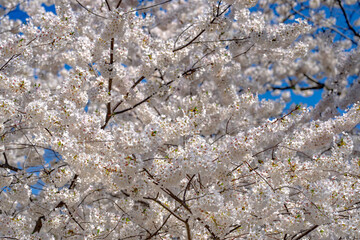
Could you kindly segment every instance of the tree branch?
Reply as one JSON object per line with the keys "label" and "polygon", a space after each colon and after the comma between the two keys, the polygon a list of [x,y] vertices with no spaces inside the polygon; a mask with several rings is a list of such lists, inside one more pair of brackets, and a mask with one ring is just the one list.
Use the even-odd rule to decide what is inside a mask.
{"label": "tree branch", "polygon": [[0,164],[0,168],[5,168],[16,172],[21,170],[21,169],[14,167],[8,164],[8,160],[5,152],[3,152],[3,157],[4,155],[5,162],[4,164]]}
{"label": "tree branch", "polygon": [[188,221],[190,219],[183,220],[180,216],[176,215],[173,211],[166,206],[160,201],[155,198],[148,197],[144,197],[144,199],[152,200],[153,201],[157,203],[165,209],[172,215],[180,221],[184,223],[185,225],[186,230],[187,234],[187,239],[190,240],[192,239],[191,234],[191,232],[190,227]]}
{"label": "tree branch", "polygon": [[18,54],[11,55],[13,56],[9,59],[8,60],[0,69],[1,72],[8,64],[9,64],[12,59],[16,58],[21,55],[20,53]]}
{"label": "tree branch", "polygon": [[105,0],[107,6],[109,11],[112,11],[109,3],[108,0]]}
{"label": "tree branch", "polygon": [[343,6],[341,2],[341,0],[337,0],[338,3],[342,12],[343,12],[344,17],[349,28],[354,34],[356,36],[360,38],[359,32],[358,34],[356,31],[351,24],[349,19]]}
{"label": "tree branch", "polygon": [[314,226],[307,230],[305,232],[298,236],[294,238],[291,239],[295,240],[299,240],[307,235],[318,227],[320,225],[314,225]]}
{"label": "tree branch", "polygon": [[151,8],[156,7],[160,5],[162,5],[172,1],[173,0],[169,0],[156,4],[146,7],[142,8],[140,8],[133,10],[130,11],[123,14],[127,14],[129,13],[141,11],[146,10]]}
{"label": "tree branch", "polygon": [[122,3],[122,0],[119,0],[118,4],[116,5],[116,9],[118,9],[119,8],[121,3]]}
{"label": "tree branch", "polygon": [[[174,49],[173,52],[175,52],[183,49],[190,45],[203,34],[206,30],[206,28],[203,29],[191,40],[187,43],[179,47]],[[224,14],[231,6],[231,4],[229,5],[220,13],[218,12],[214,18],[210,21],[210,24],[213,24],[217,18]]]}
{"label": "tree branch", "polygon": [[[142,75],[131,87],[130,89],[123,98],[126,99],[127,99],[130,93],[130,90],[134,89],[141,81],[145,79],[144,75],[143,77]],[[118,106],[120,106],[123,102],[125,100],[122,100],[118,102],[114,107],[112,111],[115,112]]]}
{"label": "tree branch", "polygon": [[93,12],[86,7],[77,0],[75,1],[83,8],[90,13],[98,17],[105,19],[108,19],[105,17],[100,15]]}

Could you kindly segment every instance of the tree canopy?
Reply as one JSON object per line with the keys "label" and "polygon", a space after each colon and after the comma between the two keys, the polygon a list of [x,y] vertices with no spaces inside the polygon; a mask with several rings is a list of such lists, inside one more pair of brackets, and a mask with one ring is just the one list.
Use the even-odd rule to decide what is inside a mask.
{"label": "tree canopy", "polygon": [[[108,0],[0,0],[0,239],[148,239],[190,240],[203,239],[358,239],[360,230],[360,141],[358,125],[360,121],[360,51],[360,2],[356,0],[170,0],[163,1]],[[309,97],[321,91],[321,100],[312,107],[302,104],[289,104],[294,96]],[[25,23],[8,16],[17,8],[30,16]],[[55,3],[55,13],[44,9]],[[264,98],[270,94],[278,99]]]}

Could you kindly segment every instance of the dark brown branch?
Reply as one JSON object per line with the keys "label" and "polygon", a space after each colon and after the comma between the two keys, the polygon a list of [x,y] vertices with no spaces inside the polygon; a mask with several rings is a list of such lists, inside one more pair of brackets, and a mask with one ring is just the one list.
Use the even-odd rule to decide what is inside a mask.
{"label": "dark brown branch", "polygon": [[252,44],[246,51],[239,54],[233,57],[233,59],[245,54],[249,52],[250,50],[255,44]]}
{"label": "dark brown branch", "polygon": [[22,54],[13,54],[15,55],[11,55],[13,56],[9,59],[8,60],[0,69],[1,72],[8,64],[9,64],[12,59],[16,58]]}
{"label": "dark brown branch", "polygon": [[196,65],[198,63],[205,58],[211,54],[215,52],[215,50],[210,51],[209,53],[207,53],[193,64],[191,68],[192,70]]}
{"label": "dark brown branch", "polygon": [[248,166],[250,170],[250,171],[254,171],[266,184],[270,187],[273,192],[277,191],[272,187],[272,186],[260,173],[255,170],[258,168],[252,168],[248,162],[246,161],[244,161]]}
{"label": "dark brown branch", "polygon": [[32,233],[33,234],[37,232],[41,232],[40,231],[42,227],[42,220],[45,220],[45,216],[43,215],[39,217],[36,222],[34,229]]}
{"label": "dark brown branch", "polygon": [[205,32],[205,29],[202,29],[192,40],[185,44],[173,50],[173,52],[175,52],[187,47],[188,46],[190,45]]}
{"label": "dark brown branch", "polygon": [[70,187],[69,185],[69,189],[74,189],[76,185],[76,181],[78,177],[78,176],[79,175],[75,174],[72,181],[71,182]]}
{"label": "dark brown branch", "polygon": [[252,157],[255,157],[260,154],[268,150],[276,148],[281,142],[277,143],[276,145],[266,148],[265,149],[261,151],[256,153],[257,154],[252,155]]}
{"label": "dark brown branch", "polygon": [[130,11],[123,14],[127,14],[129,13],[141,11],[149,9],[155,7],[165,4],[172,1],[173,0],[169,0],[156,4],[146,7],[142,8],[140,8],[133,10]]}
{"label": "dark brown branch", "polygon": [[238,165],[227,174],[227,176],[229,176],[240,167],[244,164],[242,163]]}
{"label": "dark brown branch", "polygon": [[[183,201],[170,190],[166,188],[161,187],[162,192],[163,191],[176,201],[183,206],[186,210],[192,214],[192,212],[188,205],[187,205],[185,201]],[[147,173],[147,174],[150,178],[154,180],[154,184],[158,185],[160,184],[155,181],[155,177],[145,168],[142,169]]]}
{"label": "dark brown branch", "polygon": [[192,24],[191,24],[181,32],[177,37],[174,42],[174,44],[173,48],[175,48],[175,46],[180,37],[190,28],[194,25]]}
{"label": "dark brown branch", "polygon": [[[351,41],[354,45],[358,45],[358,43],[348,36],[342,33],[342,32],[335,28],[331,27],[329,27],[330,30],[335,32],[345,38]],[[308,17],[302,13],[298,11],[292,7],[291,10],[295,11],[294,12],[310,22],[319,27],[323,27],[313,22],[313,20],[309,17]]]}
{"label": "dark brown branch", "polygon": [[211,235],[213,240],[219,240],[221,239],[217,236],[215,234],[211,229],[209,226],[210,225],[205,225],[205,227],[207,230]]}
{"label": "dark brown branch", "polygon": [[239,38],[230,39],[226,39],[212,40],[196,41],[192,43],[211,43],[226,42],[230,42],[235,41],[235,42],[239,41],[243,41],[249,39],[249,37],[245,37],[247,38],[237,39]]}
{"label": "dark brown branch", "polygon": [[[129,91],[128,91],[124,97],[125,100],[129,95],[130,93],[130,90],[134,89],[141,81],[145,79],[144,75],[143,77],[142,75],[131,87]],[[119,101],[114,107],[113,110],[114,113],[116,111],[117,107],[121,105],[122,104],[124,100]]]}
{"label": "dark brown branch", "polygon": [[306,78],[312,82],[313,82],[319,86],[320,86],[327,89],[328,90],[332,90],[324,84],[315,80],[315,79],[310,76],[306,75],[308,74],[303,73],[303,74]]}
{"label": "dark brown branch", "polygon": [[80,224],[74,217],[72,213],[66,203],[62,201],[60,201],[56,207],[55,206],[54,210],[57,208],[65,207],[68,211],[72,220],[84,231],[84,229]]}
{"label": "dark brown branch", "polygon": [[216,15],[214,16],[219,16],[219,15],[220,11],[219,13],[220,10],[220,6],[222,2],[221,0],[218,2],[217,10],[216,11]]}
{"label": "dark brown branch", "polygon": [[195,67],[197,68],[192,68],[188,70],[186,70],[183,74],[182,72],[182,76],[190,76],[191,75],[199,69],[203,67]]}
{"label": "dark brown branch", "polygon": [[3,157],[4,155],[5,162],[4,164],[0,164],[0,168],[5,168],[16,172],[21,170],[21,169],[14,167],[8,164],[8,160],[5,152],[3,152]]}
{"label": "dark brown branch", "polygon": [[179,216],[174,213],[174,211],[173,211],[163,204],[161,201],[157,200],[157,198],[145,197],[143,198],[146,199],[151,200],[157,203],[165,209],[172,215],[180,221],[184,223],[185,225],[186,230],[187,234],[187,239],[190,240],[192,239],[191,234],[190,226],[189,225],[188,221],[189,219],[184,220]]}
{"label": "dark brown branch", "polygon": [[[156,92],[153,93],[144,99],[137,103],[133,106],[123,110],[115,112],[114,111],[113,115],[123,114],[122,113],[132,110],[142,104],[147,101],[155,95],[158,93]],[[173,80],[172,80],[168,82],[167,83],[162,85],[163,86],[167,86],[171,84],[171,83],[175,81]]]}
{"label": "dark brown branch", "polygon": [[134,105],[133,106],[123,110],[112,113],[114,114],[112,115],[116,115],[121,114],[134,109],[135,108],[147,101],[151,98],[157,93],[155,91],[154,93],[150,95],[144,99]]}
{"label": "dark brown branch", "polygon": [[188,220],[190,219],[187,219],[185,223],[185,225],[187,233],[187,239],[190,240],[192,239],[191,234],[190,226],[189,225]]}
{"label": "dark brown branch", "polygon": [[186,210],[192,214],[192,212],[188,205],[173,193],[168,189],[161,188],[161,189],[176,201],[182,205]]}
{"label": "dark brown branch", "polygon": [[184,223],[187,221],[185,220],[184,220],[179,216],[176,214],[170,209],[166,206],[160,201],[155,198],[149,197],[144,197],[144,199],[151,200],[157,203],[165,209],[172,215],[180,221]]}
{"label": "dark brown branch", "polygon": [[338,3],[342,12],[343,12],[344,17],[349,28],[354,34],[356,36],[360,38],[359,32],[358,34],[356,31],[351,24],[349,19],[343,6],[341,2],[341,0],[337,0]]}
{"label": "dark brown branch", "polygon": [[271,123],[275,123],[281,120],[282,120],[286,117],[290,115],[295,112],[295,111],[300,110],[301,107],[302,106],[298,105],[288,113],[281,117],[277,119],[273,122]]}
{"label": "dark brown branch", "polygon": [[224,235],[226,236],[230,234],[238,229],[242,227],[242,225],[238,225],[236,226],[227,233]]}
{"label": "dark brown branch", "polygon": [[50,132],[48,128],[45,128],[45,129],[49,134],[51,137],[53,136],[51,132]]}
{"label": "dark brown branch", "polygon": [[107,6],[109,11],[112,11],[110,5],[109,6],[108,0],[105,0]]}
{"label": "dark brown branch", "polygon": [[228,132],[228,126],[232,117],[231,115],[230,117],[227,121],[225,129],[225,134],[222,135],[213,141],[210,145],[212,145],[219,140],[225,136],[229,134],[231,134],[231,132]]}
{"label": "dark brown branch", "polygon": [[[45,220],[45,216],[43,215],[39,217],[36,222],[34,229],[32,233],[33,234],[37,232],[39,233],[41,231],[42,225],[42,220]],[[79,224],[76,220],[75,221],[70,211],[67,207],[65,203],[62,201],[60,201],[54,208],[52,211],[53,211],[58,208],[64,207],[65,206],[68,210],[73,220],[80,226],[82,230],[84,230]]]}
{"label": "dark brown branch", "polygon": [[155,236],[158,235],[159,231],[164,227],[169,218],[170,218],[171,214],[169,214],[165,219],[163,223],[155,232],[145,239],[145,240],[149,240]]}
{"label": "dark brown branch", "polygon": [[[108,93],[111,97],[112,86],[112,82],[113,80],[112,76],[114,59],[113,53],[114,49],[114,38],[111,38],[110,49],[110,62],[109,64],[110,66],[108,70],[110,74],[110,76],[108,82]],[[111,102],[110,100],[107,104],[107,111],[104,125],[100,128],[103,129],[106,127],[112,116]]]}
{"label": "dark brown branch", "polygon": [[318,227],[320,225],[314,225],[314,226],[307,230],[305,232],[298,236],[294,238],[291,239],[295,240],[299,240],[307,235]]}
{"label": "dark brown branch", "polygon": [[90,13],[98,17],[105,19],[108,19],[105,17],[100,15],[93,12],[86,7],[77,0],[75,1],[83,8]]}
{"label": "dark brown branch", "polygon": [[189,180],[185,188],[183,196],[183,202],[186,202],[186,194],[188,189],[189,189],[191,182],[195,176],[195,173]]}
{"label": "dark brown branch", "polygon": [[101,238],[103,239],[107,239],[110,234],[118,227],[121,221],[120,219],[115,226],[116,227],[112,227],[114,228],[108,232],[104,237]]}
{"label": "dark brown branch", "polygon": [[116,5],[116,9],[118,9],[119,8],[121,3],[122,3],[122,0],[119,0],[118,4]]}
{"label": "dark brown branch", "polygon": [[305,153],[299,150],[285,146],[279,146],[280,149],[280,147],[295,151],[302,154],[306,157],[310,159],[310,160],[314,160],[312,157]]}
{"label": "dark brown branch", "polygon": [[84,229],[81,225],[75,218],[69,208],[66,204],[65,202],[64,204],[70,215],[72,220],[84,231]]}
{"label": "dark brown branch", "polygon": [[[319,86],[307,87],[303,87],[298,89],[302,91],[310,90],[314,90],[323,89],[324,87],[325,86],[317,85]],[[280,87],[272,87],[272,90],[284,90],[295,89],[295,85],[290,85],[292,86]]]}
{"label": "dark brown branch", "polygon": [[[203,34],[206,30],[206,28],[203,29],[191,40],[187,43],[179,47],[174,49],[173,52],[175,52],[183,49],[190,45]],[[217,18],[224,14],[231,6],[231,4],[229,5],[220,13],[218,12],[214,18],[210,21],[210,24],[213,24]]]}

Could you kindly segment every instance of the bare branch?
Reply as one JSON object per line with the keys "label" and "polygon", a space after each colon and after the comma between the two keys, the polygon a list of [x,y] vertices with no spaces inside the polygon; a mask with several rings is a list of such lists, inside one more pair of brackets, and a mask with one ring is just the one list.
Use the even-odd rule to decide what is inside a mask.
{"label": "bare branch", "polygon": [[307,235],[318,227],[320,225],[314,225],[314,226],[307,230],[305,232],[298,236],[294,238],[291,239],[295,240],[299,240]]}
{"label": "bare branch", "polygon": [[186,202],[186,194],[188,189],[189,189],[191,182],[195,176],[195,173],[189,180],[185,188],[183,196],[183,202]]}
{"label": "bare branch", "polygon": [[122,3],[122,0],[119,0],[118,4],[116,5],[116,9],[118,9],[119,8],[121,3]]}
{"label": "bare branch", "polygon": [[109,11],[112,11],[109,3],[108,0],[105,0],[107,6]]}
{"label": "bare branch", "polygon": [[8,164],[8,160],[5,152],[3,152],[3,157],[4,155],[5,162],[4,164],[0,164],[0,168],[5,168],[16,172],[21,170],[21,169],[14,167]]}
{"label": "bare branch", "polygon": [[170,2],[173,0],[168,0],[157,4],[155,4],[147,7],[141,8],[140,8],[133,10],[130,11],[123,14],[127,14],[129,13],[141,11],[156,7]]}
{"label": "bare branch", "polygon": [[[203,29],[191,40],[187,43],[179,47],[174,49],[173,52],[175,52],[183,49],[190,45],[203,34],[206,30],[206,28]],[[210,24],[213,24],[217,18],[224,14],[231,6],[231,4],[229,5],[220,13],[216,14],[216,15],[210,22]]]}
{"label": "bare branch", "polygon": [[34,228],[32,234],[37,233],[35,232],[40,232],[40,231],[42,227],[42,220],[45,220],[45,216],[43,215],[41,216],[37,219],[37,220]]}
{"label": "bare branch", "polygon": [[20,53],[18,54],[11,55],[13,56],[9,58],[11,59],[8,59],[8,60],[0,69],[1,72],[10,62],[12,60],[20,56],[21,54]]}
{"label": "bare branch", "polygon": [[[129,91],[128,91],[124,97],[125,100],[129,95],[130,93],[130,90],[134,89],[141,81],[145,79],[144,75],[143,77],[142,75],[131,87]],[[122,104],[124,100],[119,101],[115,106],[114,105],[113,112],[116,111],[117,107],[121,105]]]}
{"label": "bare branch", "polygon": [[349,28],[354,34],[356,36],[360,38],[360,34],[356,32],[356,31],[351,24],[346,12],[342,4],[341,0],[337,0],[338,3],[342,12],[343,12],[344,17]]}
{"label": "bare branch", "polygon": [[100,15],[93,12],[86,7],[82,4],[78,1],[80,0],[75,0],[80,6],[90,13],[98,17],[105,19],[108,19],[105,17]]}

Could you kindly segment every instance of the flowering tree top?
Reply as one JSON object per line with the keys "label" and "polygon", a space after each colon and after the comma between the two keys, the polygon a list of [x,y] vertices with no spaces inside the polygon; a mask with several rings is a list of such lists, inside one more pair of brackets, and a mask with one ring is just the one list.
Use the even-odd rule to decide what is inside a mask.
{"label": "flowering tree top", "polygon": [[[1,1],[0,36],[0,238],[9,239],[303,239],[353,239],[360,236],[360,141],[358,125],[360,121],[360,86],[359,82],[360,60],[360,2],[355,0],[176,0],[139,2],[132,0],[52,0]],[[299,105],[284,109],[292,95],[310,96],[322,89],[322,99],[313,108]],[[17,6],[30,16],[26,23],[10,19],[9,15]],[[260,100],[259,95],[271,92],[280,96],[279,100]],[[43,7],[55,3],[56,13],[47,11]]]}

